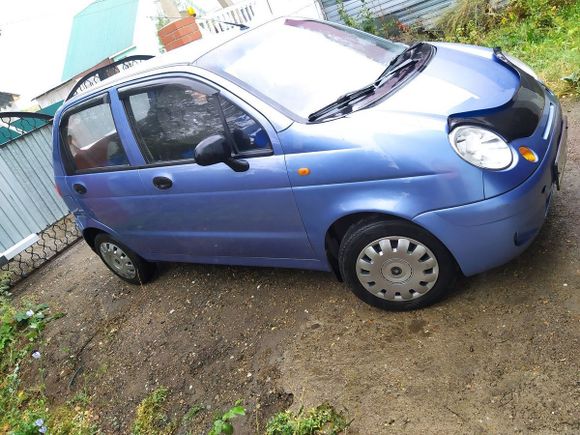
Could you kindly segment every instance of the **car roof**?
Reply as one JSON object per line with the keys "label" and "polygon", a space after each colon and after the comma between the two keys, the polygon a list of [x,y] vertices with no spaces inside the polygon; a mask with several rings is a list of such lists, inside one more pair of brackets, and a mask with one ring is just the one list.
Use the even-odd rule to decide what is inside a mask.
{"label": "car roof", "polygon": [[90,88],[85,92],[76,95],[65,103],[66,106],[120,83],[124,82],[128,79],[139,75],[148,72],[167,67],[183,65],[190,65],[194,63],[201,57],[218,47],[254,29],[254,28],[247,30],[242,30],[238,32],[234,29],[230,31],[224,32],[205,39],[203,38],[170,51],[163,53],[148,60],[140,63],[128,69],[122,71]]}

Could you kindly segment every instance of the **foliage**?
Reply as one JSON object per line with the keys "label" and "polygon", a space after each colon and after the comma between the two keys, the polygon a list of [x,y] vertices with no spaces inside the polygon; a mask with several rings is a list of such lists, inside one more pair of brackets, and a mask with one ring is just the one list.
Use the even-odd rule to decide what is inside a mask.
{"label": "foliage", "polygon": [[10,274],[7,272],[0,272],[0,297],[10,297],[11,295],[9,291],[10,285]]}
{"label": "foliage", "polygon": [[544,82],[561,97],[568,95],[580,96],[580,15],[580,0],[512,0],[506,8],[496,9],[492,0],[458,0],[455,6],[440,18],[435,29],[427,30],[417,23],[412,26],[407,26],[389,17],[374,19],[365,4],[356,18],[348,14],[341,1],[339,1],[339,15],[347,25],[376,35],[409,43],[413,41],[431,39],[493,47],[499,46],[506,52],[519,58],[530,65]]}
{"label": "foliage", "polygon": [[48,305],[42,304],[23,303],[20,308],[16,308],[9,297],[8,278],[0,275],[0,433],[7,433],[17,435],[39,434],[48,431],[55,434],[69,434],[88,435],[96,433],[90,414],[75,403],[68,403],[51,411],[48,408],[43,385],[24,388],[20,378],[21,367],[27,363],[37,367],[38,371],[43,374],[41,353],[36,350],[40,343],[42,331],[48,322],[59,317],[59,315],[49,315]]}
{"label": "foliage", "polygon": [[485,0],[460,0],[455,8],[439,20],[438,26],[444,40],[492,47],[499,46],[505,51],[519,58],[530,65],[547,84],[559,95],[580,95],[580,83],[577,78],[580,72],[580,2],[572,0],[514,0],[503,10],[493,10]]}
{"label": "foliage", "polygon": [[230,408],[229,410],[222,414],[215,417],[213,422],[212,427],[208,434],[209,435],[229,435],[233,434],[234,430],[233,426],[230,421],[239,416],[244,416],[246,411],[244,407],[241,405],[241,401],[237,401],[234,407]]}
{"label": "foliage", "polygon": [[376,34],[378,33],[378,29],[376,21],[371,11],[364,0],[360,0],[362,4],[357,17],[350,16],[345,7],[343,0],[337,0],[338,12],[339,16],[344,23],[349,26],[369,33]]}
{"label": "foliage", "polygon": [[182,420],[183,423],[187,424],[195,417],[204,410],[206,410],[204,406],[200,404],[195,404],[197,405],[193,405],[183,417]]}
{"label": "foliage", "polygon": [[304,412],[305,411],[301,408],[297,415],[290,411],[281,412],[273,416],[267,424],[266,431],[266,435],[333,435],[343,433],[350,424],[342,413],[338,412],[329,404],[323,404]]}
{"label": "foliage", "polygon": [[438,21],[437,26],[443,34],[455,34],[458,38],[462,37],[469,38],[473,29],[487,31],[494,23],[497,17],[491,0],[459,0],[454,7],[447,11]]}
{"label": "foliage", "polygon": [[132,431],[132,435],[159,434],[172,434],[175,430],[175,424],[169,419],[163,406],[167,399],[169,391],[165,388],[158,388],[152,392],[149,396],[144,399],[138,407],[136,413],[136,417],[133,424]]}

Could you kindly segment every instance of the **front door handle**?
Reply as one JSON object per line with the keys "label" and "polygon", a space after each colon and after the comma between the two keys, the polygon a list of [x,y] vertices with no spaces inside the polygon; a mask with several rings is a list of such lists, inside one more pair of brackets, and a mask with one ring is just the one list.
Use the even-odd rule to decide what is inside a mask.
{"label": "front door handle", "polygon": [[79,194],[85,194],[87,191],[86,187],[83,185],[79,183],[75,183],[74,185],[73,183],[73,189]]}
{"label": "front door handle", "polygon": [[166,177],[162,176],[158,176],[153,178],[153,182],[154,186],[161,190],[166,190],[172,187],[173,183],[172,180]]}

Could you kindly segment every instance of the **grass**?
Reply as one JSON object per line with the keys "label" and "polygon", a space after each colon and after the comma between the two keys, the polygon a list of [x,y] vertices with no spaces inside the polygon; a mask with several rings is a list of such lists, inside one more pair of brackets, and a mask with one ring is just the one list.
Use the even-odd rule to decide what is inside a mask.
{"label": "grass", "polygon": [[493,47],[500,46],[504,51],[517,57],[531,66],[545,83],[561,97],[571,96],[580,97],[580,2],[576,0],[513,0],[510,6],[500,11],[493,11],[489,6],[488,1],[480,0],[461,0],[455,9],[440,19],[438,26],[445,40]]}
{"label": "grass", "polygon": [[170,434],[174,432],[175,428],[175,423],[169,419],[163,405],[167,401],[168,391],[166,388],[159,388],[154,391],[145,399],[141,403],[138,407],[136,413],[136,417],[134,421],[131,433],[134,435],[159,434]]}
{"label": "grass", "polygon": [[37,370],[42,380],[44,372],[42,360],[42,353],[37,350],[41,344],[41,334],[47,323],[60,317],[59,313],[51,316],[48,306],[41,304],[24,303],[19,308],[13,305],[8,288],[8,277],[3,274],[0,278],[0,433],[7,433],[17,435],[37,434],[46,431],[56,434],[64,434],[93,435],[97,430],[93,424],[90,412],[83,406],[87,404],[78,398],[54,409],[49,407],[42,382],[38,385],[25,387],[22,383],[20,373],[23,365],[30,365]]}
{"label": "grass", "polygon": [[[84,389],[63,404],[55,407],[50,404],[45,393],[42,333],[48,323],[61,317],[58,313],[52,314],[47,305],[25,302],[15,304],[9,291],[8,278],[0,273],[0,434],[23,435],[46,433],[55,434],[94,435],[103,433],[97,424],[99,419],[91,410],[91,398]],[[169,392],[166,388],[158,388],[149,394],[137,407],[131,430],[132,435],[158,434],[167,435],[178,432],[193,433],[189,426],[197,415],[205,411],[205,407],[199,404],[191,407],[181,420],[169,418],[166,408]],[[297,415],[287,411],[275,415],[268,424],[266,431],[268,435],[289,435],[340,434],[348,425],[344,417],[328,405],[322,405],[307,412],[300,411]],[[234,434],[233,420],[246,414],[246,410],[239,401],[233,407],[215,416],[208,435]],[[20,374],[23,367],[30,371],[38,373],[40,380],[37,385],[23,385]],[[199,433],[199,428],[195,428],[195,433]],[[69,353],[71,349],[61,350]]]}
{"label": "grass", "polygon": [[499,46],[505,52],[519,58],[530,65],[544,82],[560,97],[580,97],[580,24],[580,0],[512,0],[507,7],[498,10],[493,8],[491,0],[458,0],[455,6],[446,14],[440,18],[435,28],[426,30],[419,22],[410,27],[401,23],[391,16],[370,20],[365,10],[357,16],[349,16],[340,2],[339,7],[340,17],[346,24],[387,38],[409,43],[419,40],[438,40],[493,47]]}
{"label": "grass", "polygon": [[305,412],[302,408],[297,414],[290,411],[281,412],[273,416],[269,421],[266,428],[266,435],[336,435],[344,432],[350,424],[342,413],[336,411],[333,407],[328,404],[322,404]]}

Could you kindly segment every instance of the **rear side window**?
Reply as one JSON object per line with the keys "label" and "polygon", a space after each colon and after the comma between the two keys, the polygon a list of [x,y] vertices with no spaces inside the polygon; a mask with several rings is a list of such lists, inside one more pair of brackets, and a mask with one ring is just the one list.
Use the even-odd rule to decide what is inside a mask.
{"label": "rear side window", "polygon": [[111,110],[108,104],[103,102],[75,112],[66,117],[61,129],[61,137],[72,158],[72,165],[76,171],[81,171],[130,165],[113,121]]}
{"label": "rear side window", "polygon": [[[153,163],[193,159],[196,146],[203,140],[213,135],[221,135],[231,142],[235,155],[248,155],[271,150],[270,141],[265,131],[251,116],[234,104],[223,98],[213,90],[206,87],[193,88],[183,84],[172,83],[145,88],[136,92],[132,92],[123,98],[128,116],[137,140],[148,163]],[[207,89],[206,93],[201,89]]]}

